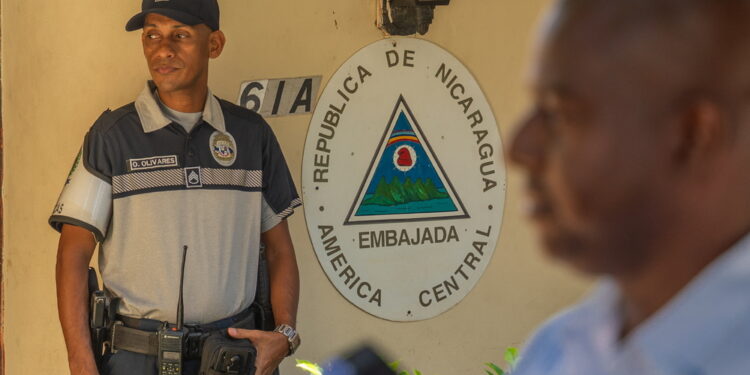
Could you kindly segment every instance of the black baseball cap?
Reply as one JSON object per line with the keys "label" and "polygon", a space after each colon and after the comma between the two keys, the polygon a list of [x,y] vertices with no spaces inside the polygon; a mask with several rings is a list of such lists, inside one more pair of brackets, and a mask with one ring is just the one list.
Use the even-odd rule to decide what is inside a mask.
{"label": "black baseball cap", "polygon": [[127,23],[125,28],[128,32],[142,28],[147,14],[152,13],[157,13],[191,26],[203,23],[207,25],[214,31],[219,30],[219,8],[217,0],[142,0],[142,11],[131,18]]}

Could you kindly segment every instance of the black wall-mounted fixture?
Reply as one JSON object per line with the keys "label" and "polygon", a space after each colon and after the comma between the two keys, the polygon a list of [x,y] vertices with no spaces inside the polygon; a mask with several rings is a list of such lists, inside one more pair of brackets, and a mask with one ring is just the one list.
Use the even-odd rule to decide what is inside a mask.
{"label": "black wall-mounted fixture", "polygon": [[449,5],[450,0],[378,0],[379,4],[378,27],[391,35],[412,35],[418,33],[422,35],[426,34],[434,17],[435,7],[441,5]]}

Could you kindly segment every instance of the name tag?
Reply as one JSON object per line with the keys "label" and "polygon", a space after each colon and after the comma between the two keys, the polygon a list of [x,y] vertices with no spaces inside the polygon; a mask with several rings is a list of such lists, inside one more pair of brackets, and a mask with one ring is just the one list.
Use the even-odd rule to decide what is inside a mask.
{"label": "name tag", "polygon": [[127,168],[129,172],[141,170],[145,170],[161,168],[174,167],[178,167],[178,160],[176,155],[168,155],[164,156],[156,156],[147,158],[133,159],[127,159]]}

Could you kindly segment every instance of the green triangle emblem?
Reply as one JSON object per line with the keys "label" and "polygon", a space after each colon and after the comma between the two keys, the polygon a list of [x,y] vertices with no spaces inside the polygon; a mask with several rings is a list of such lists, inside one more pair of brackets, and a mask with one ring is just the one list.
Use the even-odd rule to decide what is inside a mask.
{"label": "green triangle emblem", "polygon": [[403,96],[400,95],[381,140],[345,221],[344,225],[464,218],[470,217],[465,208]]}

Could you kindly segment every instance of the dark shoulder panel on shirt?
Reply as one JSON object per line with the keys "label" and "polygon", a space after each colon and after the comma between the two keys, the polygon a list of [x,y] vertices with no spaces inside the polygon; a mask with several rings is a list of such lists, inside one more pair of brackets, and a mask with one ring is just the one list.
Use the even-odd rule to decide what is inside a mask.
{"label": "dark shoulder panel on shirt", "polygon": [[[269,126],[262,116],[255,112],[222,99],[218,98],[225,115],[225,122],[229,123],[237,121],[241,122],[250,126],[254,126],[265,130],[270,128]],[[227,118],[227,115],[234,117],[232,118]]]}
{"label": "dark shoulder panel on shirt", "polygon": [[130,103],[114,110],[107,110],[99,116],[86,135],[83,147],[83,164],[89,172],[103,180],[109,182],[115,173],[115,162],[121,160],[122,145],[128,143],[123,139],[130,139],[131,135],[135,135],[135,129],[141,130],[140,121],[134,103]]}
{"label": "dark shoulder panel on shirt", "polygon": [[108,132],[123,120],[129,118],[129,115],[134,115],[137,120],[137,114],[134,102],[128,104],[114,110],[107,110],[101,114],[91,128],[91,132],[96,132],[101,134],[105,134]]}

